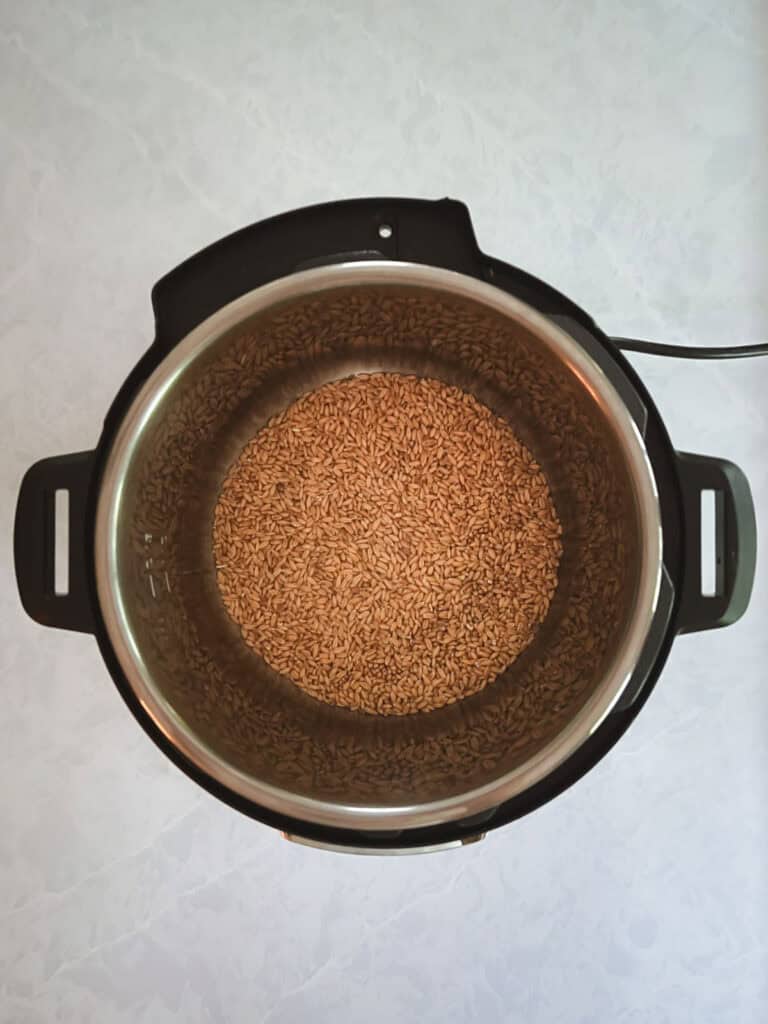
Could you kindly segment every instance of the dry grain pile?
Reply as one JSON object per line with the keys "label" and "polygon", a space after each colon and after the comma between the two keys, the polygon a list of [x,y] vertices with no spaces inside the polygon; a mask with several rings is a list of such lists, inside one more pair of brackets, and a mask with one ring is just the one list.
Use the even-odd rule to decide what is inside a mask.
{"label": "dry grain pile", "polygon": [[215,512],[213,540],[219,587],[226,607],[247,641],[270,665],[319,700],[377,714],[403,714],[437,708],[479,691],[526,648],[548,609],[557,581],[561,531],[543,472],[506,423],[468,394],[435,380],[379,372],[336,381],[305,395],[268,423],[245,448],[225,479]]}

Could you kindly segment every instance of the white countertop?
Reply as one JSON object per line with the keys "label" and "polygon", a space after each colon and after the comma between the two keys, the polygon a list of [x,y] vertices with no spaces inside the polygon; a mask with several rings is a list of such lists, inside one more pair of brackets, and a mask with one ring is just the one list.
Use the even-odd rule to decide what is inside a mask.
{"label": "white countertop", "polygon": [[[126,711],[90,637],[39,628],[22,614],[13,577],[9,541],[20,474],[39,457],[93,447],[112,395],[153,335],[148,289],[159,276],[203,245],[251,221],[311,202],[362,195],[453,196],[468,202],[482,248],[559,286],[609,331],[686,344],[741,343],[768,339],[768,150],[766,146],[768,9],[758,0],[441,3],[293,2],[23,4],[0,1],[0,522],[5,540],[0,595],[3,707],[0,717],[0,1021],[16,1024],[171,1024],[336,1021],[754,1024],[768,1004],[768,541],[762,544],[753,605],[738,626],[679,639],[653,696],[623,741],[593,772],[555,802],[465,850],[418,858],[353,858],[302,849],[214,801],[167,762]],[[750,476],[762,532],[768,527],[768,360],[700,365],[635,358],[678,447],[736,460]]]}

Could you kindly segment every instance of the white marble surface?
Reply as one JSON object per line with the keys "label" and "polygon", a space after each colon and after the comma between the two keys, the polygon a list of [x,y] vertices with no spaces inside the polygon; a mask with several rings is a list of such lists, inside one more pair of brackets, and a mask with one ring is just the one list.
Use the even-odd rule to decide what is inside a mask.
{"label": "white marble surface", "polygon": [[[607,330],[699,344],[766,339],[768,256],[768,9],[762,0],[595,0],[378,3],[374,0],[181,2],[0,0],[0,526],[4,537],[0,583],[0,1021],[16,1024],[360,1021],[750,1024],[764,1018],[768,995],[768,542],[763,545],[752,608],[740,625],[718,633],[680,638],[654,696],[624,741],[592,774],[551,805],[468,850],[420,858],[350,858],[305,850],[214,802],[166,762],[126,712],[89,637],[43,630],[22,615],[12,575],[9,538],[21,471],[38,457],[93,446],[108,402],[151,336],[149,287],[190,252],[249,221],[312,201],[366,194],[451,195],[469,202],[483,247],[548,279],[586,307]],[[768,476],[766,472],[768,363],[694,365],[637,358],[678,446],[734,458],[751,476],[761,525],[768,537]]]}

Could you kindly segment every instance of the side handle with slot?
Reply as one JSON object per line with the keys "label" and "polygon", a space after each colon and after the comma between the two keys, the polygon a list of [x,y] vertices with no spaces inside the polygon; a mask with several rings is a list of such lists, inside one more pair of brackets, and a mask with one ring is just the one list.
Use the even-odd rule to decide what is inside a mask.
{"label": "side handle with slot", "polygon": [[[733,463],[717,458],[678,452],[677,459],[679,477],[682,490],[685,531],[685,572],[681,596],[678,630],[683,633],[709,629],[729,625],[737,621],[745,612],[749,602],[755,575],[757,534],[754,507],[748,482],[742,471]],[[715,492],[715,593],[702,593],[702,529],[701,494],[710,490]]]}
{"label": "side handle with slot", "polygon": [[[47,458],[36,463],[26,472],[21,484],[17,503],[14,530],[14,557],[16,578],[22,605],[31,618],[44,625],[84,632],[93,632],[93,609],[90,587],[86,529],[87,504],[94,463],[94,452],[89,451]],[[68,584],[66,593],[56,593],[56,491],[67,491],[69,496],[68,563]]]}

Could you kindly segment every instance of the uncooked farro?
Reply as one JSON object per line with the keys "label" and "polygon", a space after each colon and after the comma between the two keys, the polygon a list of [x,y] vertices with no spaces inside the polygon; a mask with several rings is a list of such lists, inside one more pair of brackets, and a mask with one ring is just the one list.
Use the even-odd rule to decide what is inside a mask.
{"label": "uncooked farro", "polygon": [[473,397],[440,381],[392,373],[370,373],[335,381],[307,394],[271,419],[244,449],[224,480],[214,515],[213,540],[219,588],[226,607],[247,642],[271,666],[320,701],[360,711],[394,716],[432,710],[480,691],[525,650],[546,615],[556,587],[562,534],[545,476],[533,456],[504,421]]}
{"label": "uncooked farro", "polygon": [[[152,430],[152,441],[127,486],[130,559],[143,573],[149,557],[168,571],[171,586],[137,588],[129,612],[145,657],[167,701],[207,745],[246,774],[312,798],[389,804],[431,799],[477,787],[524,764],[566,727],[599,685],[630,612],[637,565],[634,506],[623,466],[591,404],[522,328],[469,302],[424,290],[359,287],[303,298],[244,324],[229,336],[203,378],[190,380]],[[224,476],[250,438],[289,401],[327,381],[356,372],[362,367],[437,378],[468,391],[511,423],[545,470],[563,530],[557,589],[546,618],[529,646],[497,679],[473,696],[427,714],[408,716],[368,715],[319,702],[268,668],[246,643],[224,607],[216,580],[211,535],[215,504]]]}

